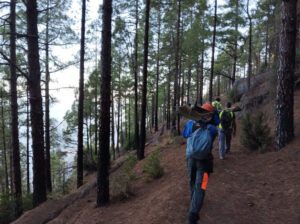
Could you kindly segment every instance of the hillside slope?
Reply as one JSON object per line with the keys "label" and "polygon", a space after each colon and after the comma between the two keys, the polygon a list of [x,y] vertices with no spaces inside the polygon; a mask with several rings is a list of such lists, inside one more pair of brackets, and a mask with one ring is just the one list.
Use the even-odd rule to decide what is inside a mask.
{"label": "hillside slope", "polygon": [[[300,105],[296,103],[295,108],[295,129],[296,138],[290,145],[280,152],[269,152],[264,154],[252,153],[246,153],[239,144],[239,132],[233,140],[232,151],[224,161],[219,160],[217,154],[217,144],[214,148],[215,162],[214,172],[210,178],[203,209],[200,214],[200,221],[204,224],[272,224],[293,224],[300,223]],[[99,224],[136,224],[141,223],[162,224],[185,224],[187,211],[189,206],[189,193],[185,159],[185,144],[169,144],[165,141],[160,143],[162,162],[166,174],[161,178],[152,182],[148,182],[141,178],[134,182],[133,187],[134,196],[124,201],[114,201],[108,207],[100,208],[95,208],[96,192],[95,188],[86,196],[76,201],[64,210],[55,218],[47,223],[56,224],[63,223],[78,224],[82,223]],[[136,170],[138,178],[142,175],[140,167],[138,163]],[[296,91],[295,102],[300,100],[300,91]],[[157,146],[151,144],[147,149],[148,153]],[[33,214],[38,215],[38,207]],[[24,223],[21,218],[16,223]]]}

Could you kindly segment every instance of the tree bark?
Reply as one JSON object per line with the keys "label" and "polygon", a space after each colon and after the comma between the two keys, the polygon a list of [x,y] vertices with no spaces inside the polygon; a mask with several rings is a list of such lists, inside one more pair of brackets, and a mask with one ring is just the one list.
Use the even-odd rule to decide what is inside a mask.
{"label": "tree bark", "polygon": [[113,160],[117,159],[116,158],[115,147],[115,122],[114,113],[115,115],[114,108],[114,98],[113,89],[112,87],[111,94],[111,105],[112,103],[111,107],[112,113],[111,121],[112,137],[112,148]]}
{"label": "tree bark", "polygon": [[176,43],[175,62],[175,69],[174,88],[174,95],[172,113],[172,130],[173,134],[180,134],[177,119],[178,116],[176,111],[179,102],[178,99],[178,95],[180,95],[179,89],[178,89],[179,69],[179,54],[180,48],[179,50],[180,44],[180,30],[181,10],[181,0],[178,0],[177,22],[176,33]]}
{"label": "tree bark", "polygon": [[50,105],[49,84],[50,80],[49,63],[49,0],[47,0],[46,17],[46,31],[45,48],[45,52],[46,56],[45,61],[45,71],[46,75],[45,86],[45,148],[46,152],[45,156],[46,164],[46,179],[47,191],[52,192],[51,170],[51,166],[50,145],[50,113],[49,109]]}
{"label": "tree bark", "polygon": [[265,65],[266,69],[268,66],[268,53],[269,37],[269,18],[270,14],[269,9],[269,5],[268,7],[267,15],[266,28],[266,32],[265,47],[265,58],[264,56]]}
{"label": "tree bark", "polygon": [[199,86],[200,84],[199,89],[200,93],[199,94],[199,104],[202,105],[203,103],[203,94],[204,78],[204,50],[202,50],[201,57],[201,62],[200,75]]}
{"label": "tree bark", "polygon": [[27,194],[30,194],[31,190],[30,189],[30,157],[29,153],[30,147],[30,138],[29,133],[30,119],[29,102],[29,93],[28,84],[27,86],[26,93],[27,97],[26,108],[26,143],[26,176],[27,190]]}
{"label": "tree bark", "polygon": [[144,52],[143,73],[143,77],[142,98],[142,102],[141,111],[142,109],[141,118],[141,126],[140,131],[141,129],[140,136],[140,146],[138,151],[137,154],[138,159],[141,160],[144,158],[144,153],[146,137],[146,119],[147,99],[147,78],[148,72],[147,68],[148,64],[148,58],[149,38],[149,27],[150,7],[150,0],[146,0],[145,19],[145,23],[144,48]]}
{"label": "tree bark", "polygon": [[190,101],[190,97],[191,83],[191,67],[189,67],[188,72],[188,78],[187,93],[187,104],[188,104],[192,103]]}
{"label": "tree bark", "polygon": [[10,40],[10,86],[11,108],[11,133],[13,156],[13,160],[14,178],[13,176],[14,182],[14,187],[15,209],[15,216],[18,217],[22,214],[23,210],[22,201],[22,185],[21,176],[20,157],[19,138],[18,119],[17,84],[17,80],[16,67],[17,63],[16,56],[16,14],[15,10],[16,6],[16,0],[11,0],[10,5],[10,33],[11,31]]}
{"label": "tree bark", "polygon": [[212,49],[211,66],[210,80],[209,85],[209,101],[212,102],[213,92],[213,87],[214,69],[214,63],[215,57],[214,59],[215,51],[216,34],[217,18],[217,0],[215,0],[214,13],[214,21],[213,34]]}
{"label": "tree bark", "polygon": [[171,82],[170,78],[171,74],[170,64],[169,67],[169,72],[167,76],[167,130],[170,130],[171,122],[171,113],[170,109],[171,103],[171,93],[170,93],[171,88],[170,84]]}
{"label": "tree bark", "polygon": [[294,76],[296,48],[295,46],[296,40],[297,28],[296,24],[297,18],[297,0],[290,0],[288,1],[282,1],[281,8],[281,27],[279,47],[279,68],[277,72],[277,84],[276,107],[276,145],[277,149],[281,149],[287,145],[294,137]]}
{"label": "tree bark", "polygon": [[231,82],[231,85],[233,85],[235,81],[236,75],[237,58],[238,39],[238,34],[237,36],[238,30],[238,26],[239,24],[238,19],[239,13],[238,15],[239,11],[239,2],[240,1],[236,0],[236,4],[235,13],[236,13],[235,18],[236,16],[235,21],[235,33],[234,48],[234,52],[233,56],[234,54],[233,70]]}
{"label": "tree bark", "polygon": [[110,148],[110,122],[111,84],[111,60],[112,62],[111,53],[111,31],[112,9],[112,0],[103,0],[102,34],[101,67],[101,86],[100,121],[100,128],[99,139],[101,139],[99,147],[98,162],[97,185],[97,206],[104,206],[108,204],[110,199],[109,192],[109,179],[110,157],[109,146]]}
{"label": "tree bark", "polygon": [[157,50],[156,67],[156,86],[155,111],[155,132],[159,131],[158,130],[158,104],[159,86],[159,81],[160,63],[160,44],[161,26],[161,1],[159,0],[158,19],[158,29]]}
{"label": "tree bark", "polygon": [[40,84],[41,78],[39,58],[38,35],[37,19],[38,15],[37,8],[37,4],[36,0],[32,0],[27,2],[26,6],[27,8],[27,20],[28,56],[29,78],[29,89],[30,95],[31,115],[32,138],[33,160],[33,203],[35,207],[47,199],[46,190],[45,170],[44,145],[43,113],[41,88]]}
{"label": "tree bark", "polygon": [[121,65],[119,65],[119,75],[118,92],[118,110],[117,114],[118,118],[117,123],[117,142],[116,149],[117,155],[119,158],[120,154],[120,143],[121,137],[120,137],[122,130],[120,127],[121,126],[120,122],[121,116]]}
{"label": "tree bark", "polygon": [[137,151],[138,151],[139,145],[139,124],[138,105],[138,24],[139,20],[138,9],[138,5],[139,1],[137,0],[136,0],[135,11],[136,9],[135,31],[135,38],[134,42],[135,46],[134,53],[135,64],[134,73],[134,86],[135,102],[135,106],[134,110],[135,116],[135,146]]}
{"label": "tree bark", "polygon": [[248,68],[247,85],[248,89],[250,89],[251,85],[252,68],[252,18],[250,14],[249,7],[249,0],[247,0],[247,13],[249,21],[249,44],[248,61]]}
{"label": "tree bark", "polygon": [[85,45],[85,30],[86,4],[86,0],[82,0],[82,8],[81,27],[81,31],[80,52],[80,67],[79,88],[79,93],[78,114],[78,133],[77,164],[77,188],[79,188],[83,183],[83,126],[84,94],[84,67]]}
{"label": "tree bark", "polygon": [[[9,193],[9,179],[8,170],[7,153],[6,136],[5,125],[4,102],[3,104],[4,98],[3,93],[3,89],[2,87],[0,91],[1,103],[1,120],[2,126],[1,124],[2,138],[3,156],[4,163],[5,181],[5,191],[8,196]],[[11,177],[12,179],[12,176]]]}
{"label": "tree bark", "polygon": [[97,67],[96,69],[96,78],[97,76],[96,80],[95,93],[95,103],[94,107],[95,115],[95,144],[94,154],[97,155],[98,149],[98,71]]}

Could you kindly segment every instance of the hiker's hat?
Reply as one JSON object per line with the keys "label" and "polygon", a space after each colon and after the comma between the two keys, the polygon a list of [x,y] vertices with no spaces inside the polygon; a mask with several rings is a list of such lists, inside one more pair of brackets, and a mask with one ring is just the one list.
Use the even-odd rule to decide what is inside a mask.
{"label": "hiker's hat", "polygon": [[197,121],[198,121],[204,118],[211,117],[211,115],[214,110],[213,106],[209,103],[206,103],[201,106],[200,107],[196,105],[195,105],[191,107],[187,106],[183,106],[179,107],[179,114],[189,119],[191,119]]}
{"label": "hiker's hat", "polygon": [[213,112],[214,111],[214,107],[208,102],[204,103],[201,107],[203,109],[209,112]]}

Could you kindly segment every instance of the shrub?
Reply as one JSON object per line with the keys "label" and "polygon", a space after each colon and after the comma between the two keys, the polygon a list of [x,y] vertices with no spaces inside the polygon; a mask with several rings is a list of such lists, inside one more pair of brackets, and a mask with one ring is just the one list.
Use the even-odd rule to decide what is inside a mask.
{"label": "shrub", "polygon": [[263,113],[260,113],[256,116],[250,116],[250,114],[246,114],[246,116],[242,119],[241,126],[241,139],[240,139],[243,146],[252,151],[256,151],[257,150],[261,152],[265,152],[266,151],[268,146],[271,142],[270,129],[268,125],[267,125],[265,121],[265,117]]}
{"label": "shrub", "polygon": [[131,185],[131,181],[136,178],[135,177],[134,173],[134,169],[133,169],[137,162],[137,158],[133,155],[129,155],[121,168],[118,173],[111,177],[111,189],[113,198],[117,199],[118,200],[123,200],[129,198],[132,194],[133,196],[133,191]]}
{"label": "shrub", "polygon": [[[83,169],[90,172],[98,170],[97,169],[97,164],[95,160],[91,154],[91,153],[87,151],[89,150],[84,150],[83,157]],[[91,148],[90,150],[92,150]],[[95,157],[96,159],[96,156]]]}
{"label": "shrub", "polygon": [[143,166],[143,172],[147,174],[149,178],[154,179],[160,178],[164,174],[164,170],[160,163],[159,155],[159,151],[157,149],[156,151],[150,154],[145,160],[145,162]]}

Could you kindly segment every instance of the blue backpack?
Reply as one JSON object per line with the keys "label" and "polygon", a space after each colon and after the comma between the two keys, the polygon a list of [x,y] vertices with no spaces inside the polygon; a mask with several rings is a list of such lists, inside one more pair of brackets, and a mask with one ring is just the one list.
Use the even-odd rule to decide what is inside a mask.
{"label": "blue backpack", "polygon": [[188,138],[187,143],[186,154],[187,158],[192,158],[200,160],[204,160],[211,151],[212,141],[212,137],[209,130],[206,128],[199,128],[193,133],[192,133],[191,137]]}

